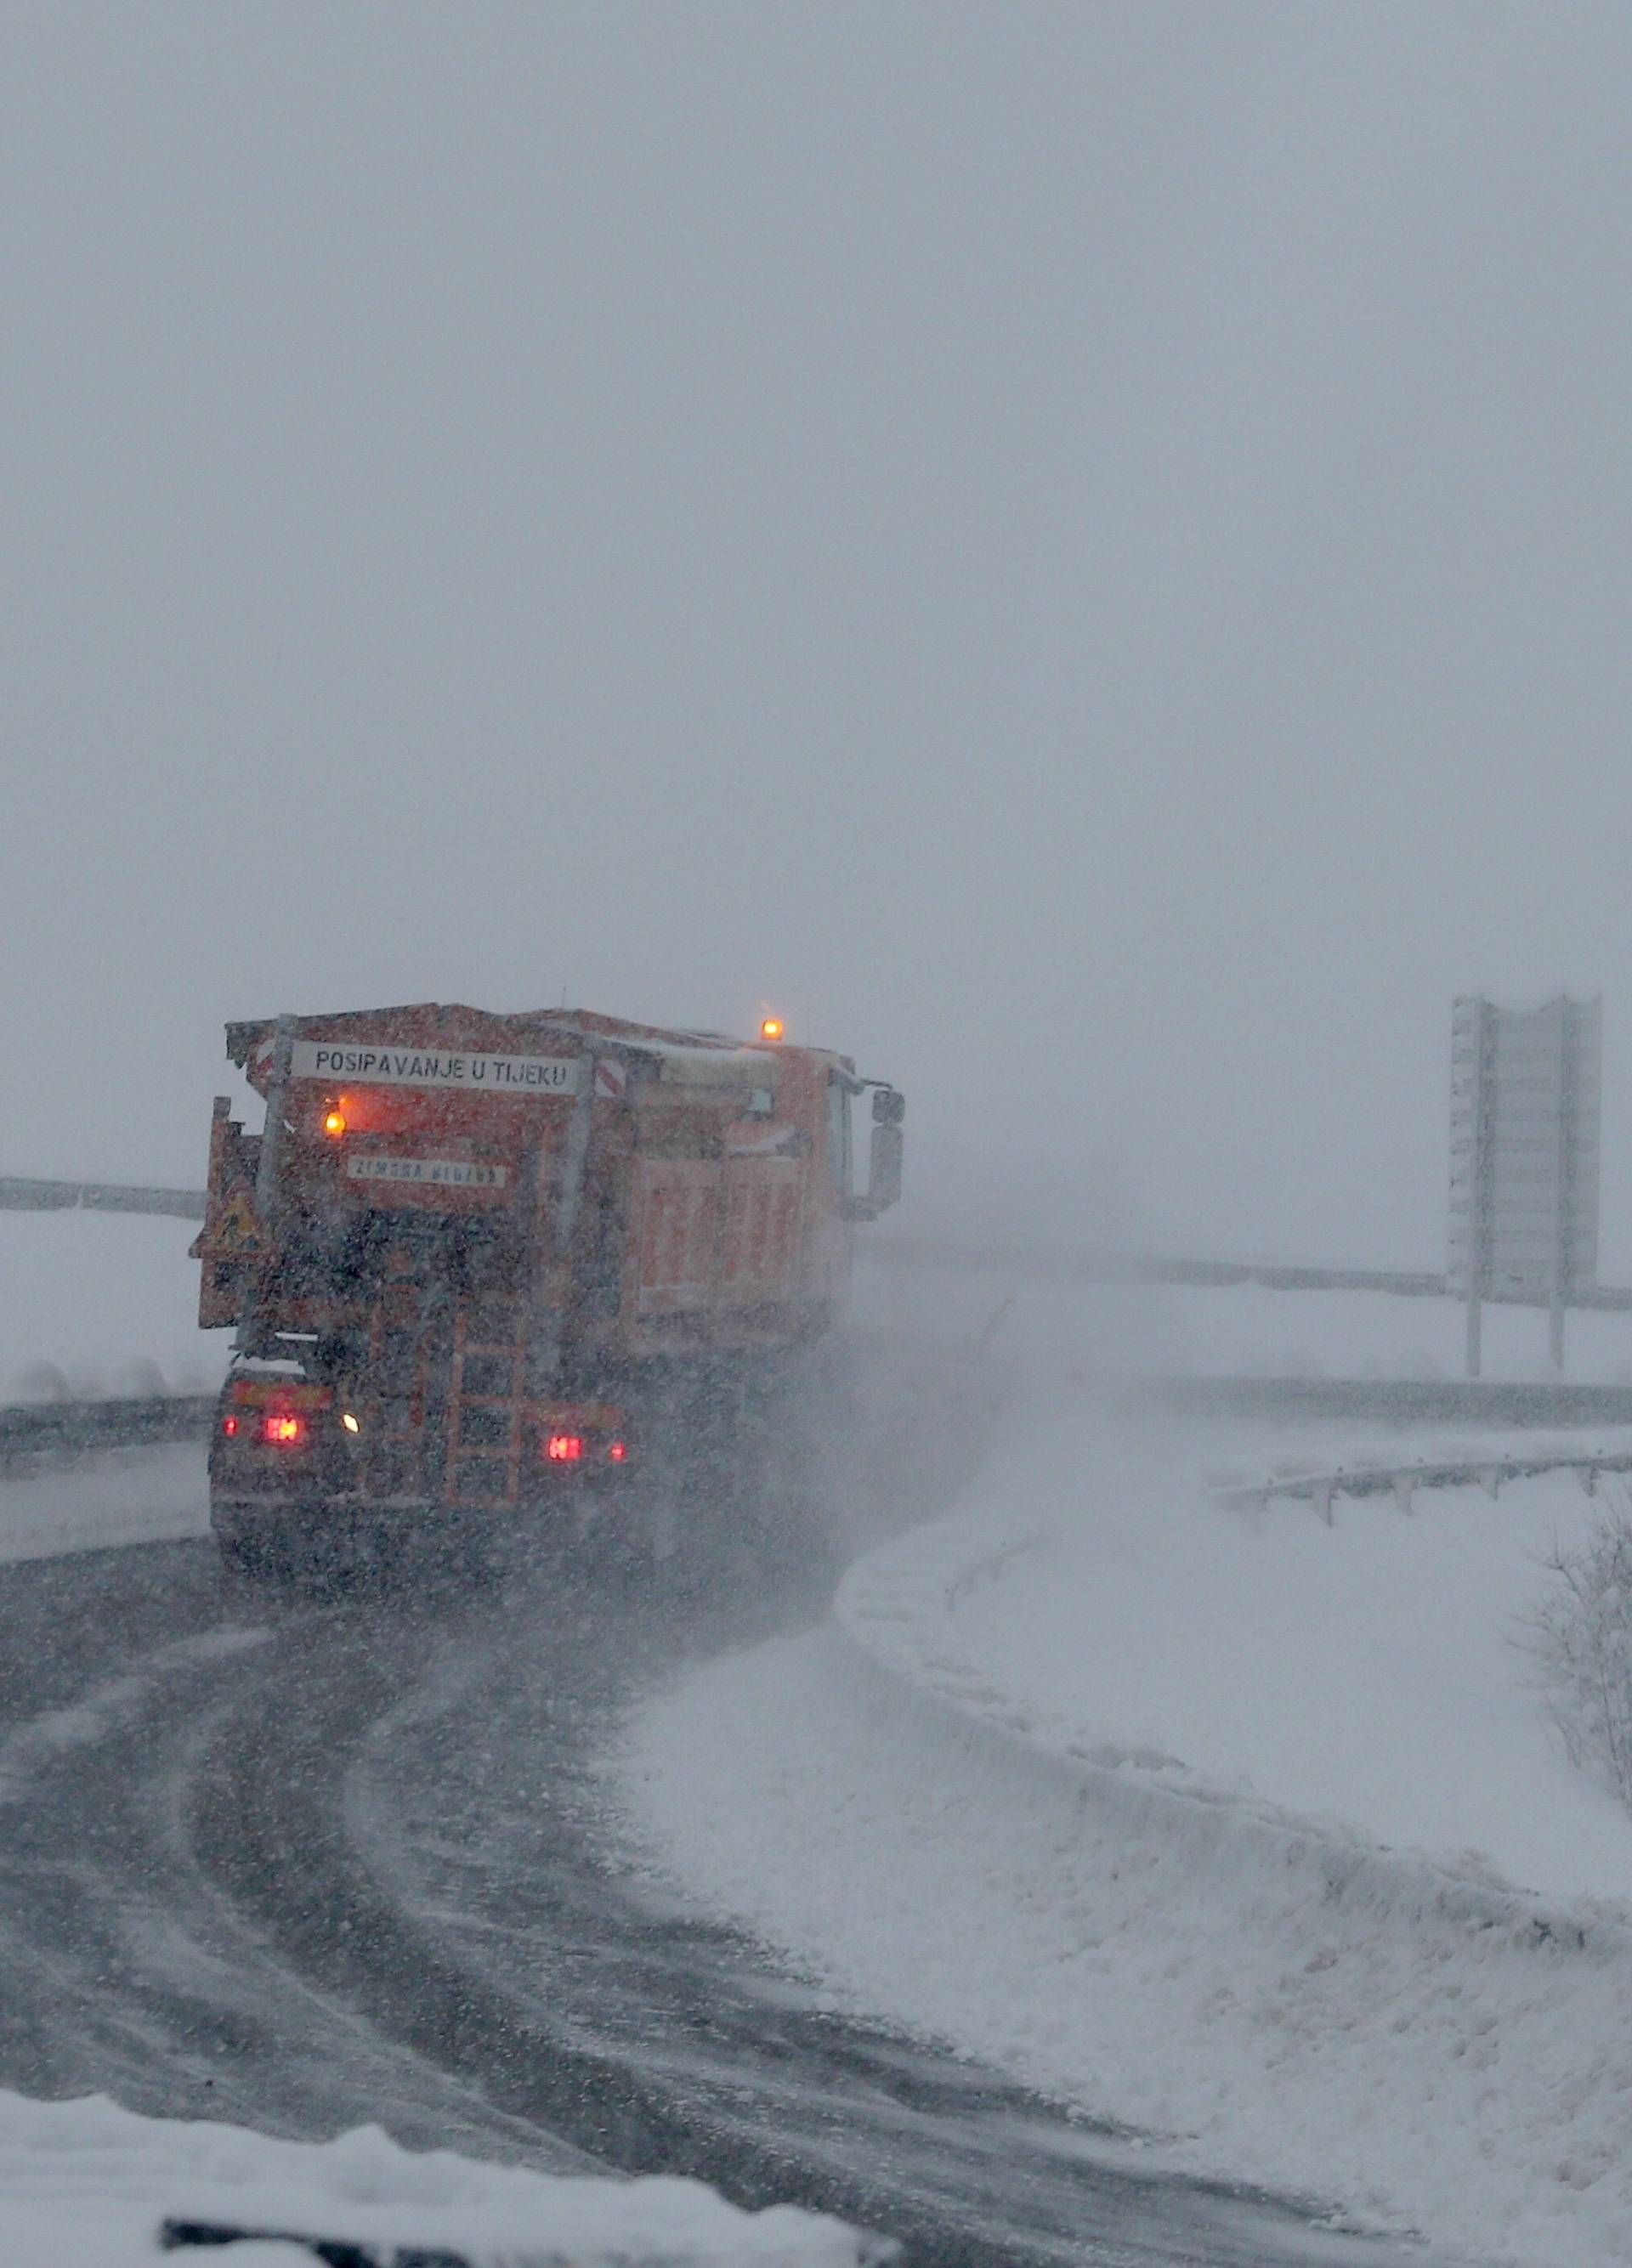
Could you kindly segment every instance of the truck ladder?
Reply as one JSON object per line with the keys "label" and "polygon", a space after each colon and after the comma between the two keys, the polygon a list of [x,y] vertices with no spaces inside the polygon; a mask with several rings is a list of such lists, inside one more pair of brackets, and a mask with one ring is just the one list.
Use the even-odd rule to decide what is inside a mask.
{"label": "truck ladder", "polygon": [[488,1293],[459,1301],[454,1312],[448,1417],[447,1475],[450,1496],[455,1504],[515,1507],[519,1500],[523,1449],[522,1402],[529,1306],[521,1295]]}
{"label": "truck ladder", "polygon": [[366,1450],[366,1493],[378,1499],[421,1498],[427,1493],[425,1472],[426,1417],[432,1397],[431,1373],[434,1329],[417,1286],[409,1278],[383,1284],[368,1313],[366,1373],[376,1384]]}

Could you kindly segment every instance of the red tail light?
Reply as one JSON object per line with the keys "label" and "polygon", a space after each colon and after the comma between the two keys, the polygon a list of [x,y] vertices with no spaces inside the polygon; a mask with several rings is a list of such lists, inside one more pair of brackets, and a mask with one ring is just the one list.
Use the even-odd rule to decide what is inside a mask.
{"label": "red tail light", "polygon": [[584,1453],[584,1443],[581,1435],[564,1432],[555,1432],[546,1436],[544,1452],[547,1460],[552,1462],[575,1462],[582,1459]]}
{"label": "red tail light", "polygon": [[262,1441],[285,1447],[297,1446],[305,1440],[307,1429],[306,1419],[291,1412],[270,1412],[262,1418],[259,1432]]}
{"label": "red tail light", "polygon": [[240,1420],[236,1416],[229,1415],[222,1418],[221,1430],[225,1436],[234,1437],[240,1430]]}
{"label": "red tail light", "polygon": [[615,1439],[609,1444],[607,1453],[609,1459],[615,1462],[624,1461],[627,1454],[626,1443],[622,1439]]}

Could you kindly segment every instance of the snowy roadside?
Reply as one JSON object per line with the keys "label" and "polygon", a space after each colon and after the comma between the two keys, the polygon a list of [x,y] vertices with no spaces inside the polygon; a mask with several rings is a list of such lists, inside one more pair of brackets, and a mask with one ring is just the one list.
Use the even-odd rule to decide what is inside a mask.
{"label": "snowy roadside", "polygon": [[[1547,1585],[1547,1555],[1584,1536],[1598,1506],[1568,1472],[1507,1483],[1495,1502],[1479,1485],[1417,1491],[1408,1514],[1388,1495],[1336,1499],[1332,1525],[1296,1498],[1221,1506],[1205,1485],[1221,1432],[1161,1445],[1063,1407],[1033,1415],[1014,1452],[953,1513],[857,1565],[840,1590],[836,1616],[851,1638],[919,1686],[1058,1754],[1148,1776],[1152,1785],[1422,1856],[1437,1869],[1554,1896],[1632,1897],[1632,1816],[1567,1761],[1547,1726],[1521,1639],[1525,1618]],[[1311,1431],[1296,1456],[1267,1457],[1258,1468],[1357,1466],[1367,1455],[1348,1437]],[[1402,1461],[1443,1443],[1426,1439],[1370,1450]]]}
{"label": "snowy roadside", "polygon": [[210,1532],[205,1452],[201,1443],[104,1452],[74,1460],[57,1469],[0,1476],[0,1564],[203,1535]]}
{"label": "snowy roadside", "polygon": [[788,2205],[745,2213],[698,2182],[658,2176],[629,2181],[550,2175],[465,2160],[451,2153],[409,2154],[376,2129],[358,2130],[324,2145],[301,2145],[221,2124],[145,2118],[99,2097],[49,2103],[0,2093],[0,2225],[7,2268],[138,2268],[164,2260],[218,2258],[241,2266],[313,2261],[310,2249],[275,2243],[161,2250],[160,2228],[172,2220],[343,2242],[381,2257],[461,2258],[479,2268],[499,2263],[571,2259],[587,2268],[863,2268],[868,2246],[836,2221]]}
{"label": "snowy roadside", "polygon": [[[195,1226],[187,1220],[66,1210],[41,1212],[0,1211],[0,1401],[33,1401],[212,1390],[225,1371],[227,1334],[201,1334],[196,1324],[196,1265],[187,1257]],[[0,1476],[0,1563],[206,1535],[209,1526],[203,1447],[188,1444],[102,1452],[52,1464],[42,1459]]]}
{"label": "snowy roadside", "polygon": [[1544,1584],[1541,1561],[1591,1510],[1574,1480],[1443,1492],[1406,1517],[1388,1497],[1341,1506],[1332,1529],[1305,1504],[1227,1512],[1200,1484],[1221,1440],[1131,1444],[1063,1408],[1037,1414],[956,1512],[859,1563],[829,1628],[711,1666],[641,1711],[612,1769],[636,1832],[661,1871],[785,1952],[835,1995],[956,2043],[1093,2113],[1145,2129],[1154,2160],[1337,2199],[1356,2225],[1422,2228],[1439,2245],[1537,2268],[1606,2268],[1632,2256],[1632,2175],[1624,2147],[1632,2058],[1632,1821],[1564,1763],[1542,1726],[1513,1626]]}

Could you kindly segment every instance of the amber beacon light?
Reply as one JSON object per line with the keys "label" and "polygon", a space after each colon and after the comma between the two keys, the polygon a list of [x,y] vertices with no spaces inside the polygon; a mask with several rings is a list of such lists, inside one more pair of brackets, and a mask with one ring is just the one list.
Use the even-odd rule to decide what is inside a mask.
{"label": "amber beacon light", "polygon": [[783,1019],[770,1015],[763,1020],[759,1027],[759,1035],[763,1041],[779,1041],[785,1036],[785,1026]]}
{"label": "amber beacon light", "polygon": [[341,1137],[346,1131],[347,1122],[343,1113],[336,1108],[331,1108],[326,1113],[323,1122],[324,1132],[331,1137]]}

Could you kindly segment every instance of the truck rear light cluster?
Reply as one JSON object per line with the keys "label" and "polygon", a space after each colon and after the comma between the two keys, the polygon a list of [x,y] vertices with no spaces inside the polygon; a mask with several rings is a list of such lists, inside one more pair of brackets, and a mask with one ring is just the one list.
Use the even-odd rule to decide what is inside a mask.
{"label": "truck rear light cluster", "polygon": [[[581,1432],[551,1432],[543,1437],[542,1446],[544,1460],[553,1463],[582,1462],[596,1454],[596,1447]],[[627,1444],[622,1438],[614,1438],[602,1445],[600,1451],[609,1461],[621,1462],[627,1458]]]}
{"label": "truck rear light cluster", "polygon": [[[254,1424],[254,1438],[262,1443],[282,1447],[298,1447],[306,1440],[309,1432],[309,1421],[306,1417],[289,1410],[263,1410]],[[244,1420],[239,1413],[230,1412],[221,1418],[221,1432],[227,1439],[236,1438],[242,1431]]]}

